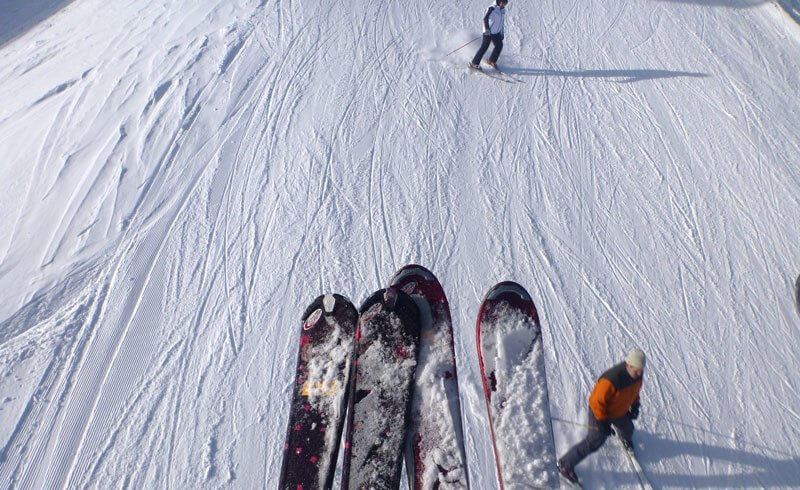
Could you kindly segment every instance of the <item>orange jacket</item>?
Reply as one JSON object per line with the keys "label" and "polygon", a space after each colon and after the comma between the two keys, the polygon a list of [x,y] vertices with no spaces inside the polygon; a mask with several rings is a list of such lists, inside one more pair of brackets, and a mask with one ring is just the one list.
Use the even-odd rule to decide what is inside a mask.
{"label": "orange jacket", "polygon": [[639,402],[639,394],[642,384],[642,378],[635,380],[628,374],[625,363],[622,362],[603,373],[597,382],[589,398],[589,405],[595,417],[599,421],[619,418],[625,415],[633,404]]}

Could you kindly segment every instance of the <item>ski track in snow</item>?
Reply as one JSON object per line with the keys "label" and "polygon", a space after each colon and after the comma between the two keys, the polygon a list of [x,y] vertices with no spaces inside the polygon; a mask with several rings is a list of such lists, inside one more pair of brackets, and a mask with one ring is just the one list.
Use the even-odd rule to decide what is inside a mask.
{"label": "ski track in snow", "polygon": [[[0,162],[0,337],[0,487],[273,487],[280,469],[297,342],[295,327],[306,303],[324,291],[342,293],[357,305],[405,263],[423,263],[439,277],[451,302],[470,480],[474,488],[495,488],[496,476],[475,352],[475,315],[486,289],[503,278],[518,281],[531,292],[541,315],[556,446],[560,454],[583,435],[587,396],[597,376],[636,344],[650,357],[636,441],[640,463],[654,487],[800,486],[798,321],[792,287],[800,268],[800,145],[796,87],[800,85],[800,26],[772,2],[738,2],[732,6],[654,0],[516,3],[509,9],[504,69],[522,83],[502,84],[462,68],[475,46],[438,60],[476,34],[484,2],[451,5],[381,0],[356,9],[337,0],[210,0],[179,8],[148,2],[122,2],[112,7],[88,0],[71,4],[0,47]],[[577,468],[587,487],[636,488],[639,480],[611,443]],[[87,22],[102,7],[104,23]]]}

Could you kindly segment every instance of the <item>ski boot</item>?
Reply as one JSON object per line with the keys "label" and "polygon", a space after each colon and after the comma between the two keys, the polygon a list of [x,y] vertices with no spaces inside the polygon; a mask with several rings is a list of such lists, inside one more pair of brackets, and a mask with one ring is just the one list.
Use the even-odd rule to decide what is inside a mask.
{"label": "ski boot", "polygon": [[579,488],[582,488],[581,484],[578,478],[573,469],[565,467],[559,460],[557,463],[557,468],[561,476],[571,484]]}

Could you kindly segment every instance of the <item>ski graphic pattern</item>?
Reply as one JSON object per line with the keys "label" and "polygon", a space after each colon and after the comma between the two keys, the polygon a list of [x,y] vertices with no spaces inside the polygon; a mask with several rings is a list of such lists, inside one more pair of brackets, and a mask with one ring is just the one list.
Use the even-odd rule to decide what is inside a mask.
{"label": "ski graphic pattern", "polygon": [[541,329],[535,305],[523,287],[513,282],[502,282],[493,287],[487,294],[480,309],[477,322],[477,338],[479,361],[491,431],[500,488],[552,488],[559,486],[559,477],[556,467],[555,446],[551,422]]}
{"label": "ski graphic pattern", "polygon": [[402,457],[418,354],[419,334],[419,313],[415,302],[403,291],[391,287],[374,293],[360,308],[361,314],[356,333],[356,359],[350,385],[349,408],[342,480],[342,487],[346,489],[397,489],[400,482]]}
{"label": "ski graphic pattern", "polygon": [[279,487],[283,490],[296,490],[302,488],[332,488],[336,462],[344,421],[353,350],[353,341],[358,315],[354,306],[343,295],[322,295],[314,300],[303,314],[293,399],[291,406]]}
{"label": "ski graphic pattern", "polygon": [[420,347],[406,452],[406,462],[409,487],[415,490],[432,489],[468,488],[468,478],[454,346],[452,324],[448,301],[440,283],[428,269],[418,265],[408,265],[397,271],[390,284],[408,293],[415,301],[420,311]]}

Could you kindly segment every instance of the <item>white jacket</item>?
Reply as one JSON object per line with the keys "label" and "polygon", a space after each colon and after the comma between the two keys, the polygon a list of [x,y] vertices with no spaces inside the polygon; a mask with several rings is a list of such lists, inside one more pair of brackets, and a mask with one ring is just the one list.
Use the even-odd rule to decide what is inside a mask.
{"label": "white jacket", "polygon": [[488,33],[493,35],[500,34],[504,35],[504,29],[505,9],[501,9],[497,4],[492,4],[488,9],[483,20],[483,33],[486,34]]}

